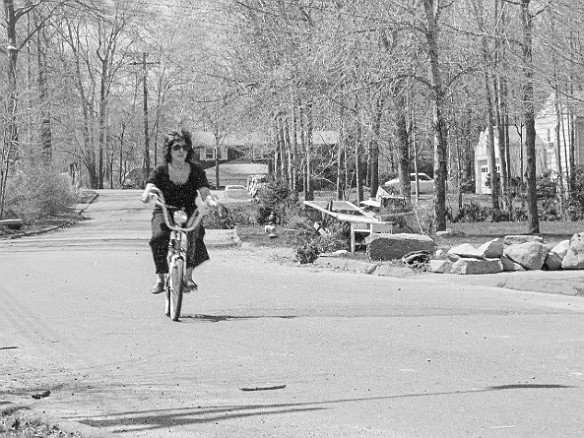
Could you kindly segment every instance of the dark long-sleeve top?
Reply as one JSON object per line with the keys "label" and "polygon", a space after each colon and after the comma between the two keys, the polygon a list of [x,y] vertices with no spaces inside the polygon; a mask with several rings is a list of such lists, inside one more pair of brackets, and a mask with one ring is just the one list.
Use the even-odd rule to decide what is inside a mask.
{"label": "dark long-sleeve top", "polygon": [[183,184],[176,184],[169,179],[168,164],[163,164],[152,170],[147,182],[153,184],[162,191],[167,205],[179,208],[184,208],[189,216],[196,210],[195,200],[198,195],[197,190],[203,187],[209,188],[209,184],[205,173],[201,166],[195,163],[189,163],[191,168],[187,181]]}

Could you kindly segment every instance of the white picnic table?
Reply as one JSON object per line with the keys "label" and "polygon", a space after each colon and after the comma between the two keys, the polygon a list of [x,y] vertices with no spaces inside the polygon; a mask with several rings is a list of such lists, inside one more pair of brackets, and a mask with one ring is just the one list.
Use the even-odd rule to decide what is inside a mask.
{"label": "white picnic table", "polygon": [[[350,248],[351,252],[355,252],[356,240],[356,235],[370,235],[374,233],[393,233],[393,221],[382,221],[372,213],[364,210],[347,201],[304,201],[304,205],[315,209],[340,221],[348,222],[350,225]],[[346,212],[352,212],[356,214],[344,213]]]}

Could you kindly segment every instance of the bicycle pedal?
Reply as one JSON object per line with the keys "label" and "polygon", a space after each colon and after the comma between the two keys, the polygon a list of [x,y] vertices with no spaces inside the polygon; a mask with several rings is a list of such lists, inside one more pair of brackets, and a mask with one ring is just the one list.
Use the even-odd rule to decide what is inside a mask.
{"label": "bicycle pedal", "polygon": [[186,293],[196,292],[198,289],[198,285],[192,281],[190,281],[184,285],[183,292]]}

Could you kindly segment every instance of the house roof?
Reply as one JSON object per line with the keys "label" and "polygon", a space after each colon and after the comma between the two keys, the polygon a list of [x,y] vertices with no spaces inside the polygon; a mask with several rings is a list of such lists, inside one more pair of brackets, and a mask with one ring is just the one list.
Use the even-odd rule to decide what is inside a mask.
{"label": "house roof", "polygon": [[[245,134],[240,134],[236,133],[223,136],[219,139],[219,144],[222,146],[232,147],[241,146],[266,144],[267,140],[261,133],[253,132]],[[216,140],[214,133],[209,131],[201,131],[197,132],[194,132],[192,136],[194,146],[215,146]]]}

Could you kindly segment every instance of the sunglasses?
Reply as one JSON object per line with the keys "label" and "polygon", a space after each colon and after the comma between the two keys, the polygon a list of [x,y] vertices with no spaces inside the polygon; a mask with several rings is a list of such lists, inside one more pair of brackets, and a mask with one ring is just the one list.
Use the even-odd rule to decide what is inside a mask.
{"label": "sunglasses", "polygon": [[174,151],[178,151],[182,149],[185,151],[187,151],[191,148],[189,146],[185,144],[185,145],[176,144],[172,146],[172,150]]}

